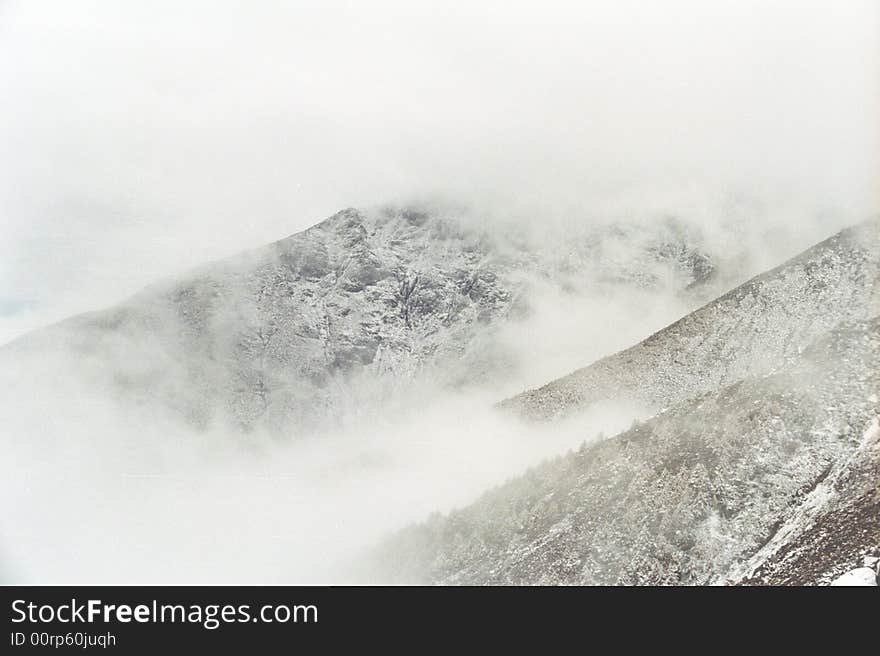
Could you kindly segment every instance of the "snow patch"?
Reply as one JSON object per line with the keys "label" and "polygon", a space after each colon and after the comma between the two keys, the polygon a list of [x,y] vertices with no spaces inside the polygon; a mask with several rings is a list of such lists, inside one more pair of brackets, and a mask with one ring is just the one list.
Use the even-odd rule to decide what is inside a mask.
{"label": "snow patch", "polygon": [[877,586],[877,578],[874,570],[869,567],[861,567],[849,571],[839,577],[830,583],[830,586],[842,586],[846,587],[865,586]]}

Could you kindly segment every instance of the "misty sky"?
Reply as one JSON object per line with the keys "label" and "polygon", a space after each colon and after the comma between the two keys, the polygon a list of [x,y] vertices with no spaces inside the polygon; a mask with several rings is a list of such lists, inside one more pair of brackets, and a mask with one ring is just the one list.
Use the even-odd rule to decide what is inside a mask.
{"label": "misty sky", "polygon": [[880,98],[880,2],[862,0],[736,1],[476,2],[163,2],[151,1],[53,2],[0,0],[0,342],[45,322],[117,301],[158,277],[291,234],[340,209],[411,198],[438,197],[537,220],[577,213],[605,203],[660,204],[674,212],[680,199],[733,192],[858,217],[877,211]]}

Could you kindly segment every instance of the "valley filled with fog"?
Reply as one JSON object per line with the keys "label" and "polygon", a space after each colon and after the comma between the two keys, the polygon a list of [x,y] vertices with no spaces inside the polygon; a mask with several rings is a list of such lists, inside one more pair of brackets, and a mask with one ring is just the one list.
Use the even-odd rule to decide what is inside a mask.
{"label": "valley filled with fog", "polygon": [[[880,13],[873,2],[602,2],[572,3],[309,2],[245,7],[235,3],[107,2],[0,4],[0,442],[0,583],[345,583],[353,581],[455,583],[708,583],[724,579],[823,582],[875,544],[853,522],[836,524],[834,549],[822,542],[834,517],[874,517],[869,492],[876,473],[877,256],[880,153]],[[808,561],[811,548],[830,555],[807,576],[794,572],[779,544]]]}

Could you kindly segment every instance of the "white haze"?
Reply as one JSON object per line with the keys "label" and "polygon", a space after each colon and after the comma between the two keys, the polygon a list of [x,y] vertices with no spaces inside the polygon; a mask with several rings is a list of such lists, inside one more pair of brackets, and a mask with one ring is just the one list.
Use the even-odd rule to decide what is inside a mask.
{"label": "white haze", "polygon": [[[616,218],[647,220],[672,214],[702,228],[714,252],[745,250],[760,270],[878,209],[880,10],[875,2],[621,1],[595,3],[342,3],[3,2],[0,13],[0,343],[64,316],[113,304],[158,278],[298,231],[343,207],[428,199],[466,205],[473,220],[502,229],[522,229],[537,249],[549,231]],[[524,426],[491,410],[493,402],[626,347],[682,315],[689,304],[673,294],[606,293],[577,299],[549,290],[535,298],[531,317],[502,331],[498,340],[520,356],[517,374],[456,395],[431,388],[396,416],[370,417],[335,435],[288,445],[268,436],[190,430],[152,408],[125,409],[84,383],[81,363],[52,359],[1,362],[0,579],[31,582],[334,582],[358,552],[401,525],[470,501],[488,487],[602,432],[609,435],[657,409],[607,406],[553,430]]]}
{"label": "white haze", "polygon": [[[0,342],[46,322],[120,300],[159,277],[298,231],[339,209],[434,195],[531,222],[612,211],[695,211],[694,220],[712,223],[730,195],[762,203],[777,220],[845,224],[878,209],[877,160],[880,149],[880,8],[875,0],[698,0],[571,2],[310,1],[306,2],[4,1],[0,12]],[[790,235],[807,245],[803,229]]]}
{"label": "white haze", "polygon": [[[650,410],[608,403],[599,405],[575,422],[542,429],[526,426],[491,409],[492,397],[482,394],[436,396],[397,416],[359,422],[358,429],[286,445],[269,436],[190,430],[153,409],[122,408],[78,382],[76,362],[28,360],[28,375],[59,382],[42,387],[36,399],[31,388],[12,385],[1,407],[6,438],[0,472],[2,578],[8,582],[141,583],[340,583],[366,549],[392,531],[436,511],[448,511],[545,458],[605,434],[617,433]],[[7,367],[2,371],[5,385],[24,373]]]}

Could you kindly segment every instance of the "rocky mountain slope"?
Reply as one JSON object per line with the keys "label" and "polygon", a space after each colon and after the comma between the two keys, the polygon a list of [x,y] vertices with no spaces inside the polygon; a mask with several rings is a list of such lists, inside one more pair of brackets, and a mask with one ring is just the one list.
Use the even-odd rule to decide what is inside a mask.
{"label": "rocky mountain slope", "polygon": [[[219,423],[244,429],[267,428],[284,435],[308,433],[358,415],[366,408],[377,412],[418,379],[442,386],[458,386],[498,377],[516,365],[515,355],[493,338],[501,325],[528,315],[535,289],[543,284],[570,295],[636,288],[686,293],[697,299],[693,284],[710,281],[729,261],[710,252],[698,230],[676,220],[627,224],[609,223],[536,240],[512,230],[492,230],[454,214],[406,208],[386,208],[368,211],[346,209],[307,230],[257,250],[203,267],[182,277],[153,286],[117,307],[80,316],[30,335],[0,349],[0,357],[18,358],[36,353],[44,359],[57,352],[70,363],[69,374],[99,385],[106,397],[143,405],[158,404],[199,427]],[[49,374],[57,379],[61,370],[53,366]]]}
{"label": "rocky mountain slope", "polygon": [[[749,585],[802,585],[834,583],[845,584],[847,573],[873,567],[875,579],[880,565],[880,429],[878,397],[875,393],[868,399],[873,401],[875,418],[869,425],[857,449],[846,461],[815,486],[767,544],[750,559],[733,570],[729,577],[732,582]],[[880,387],[875,371],[874,388]]]}
{"label": "rocky mountain slope", "polygon": [[[405,418],[391,440],[370,439],[365,414],[391,415],[403,404],[422,410],[426,390],[458,389],[471,405],[449,404],[429,417],[482,405],[488,383],[511,378],[522,355],[501,338],[511,326],[524,326],[552,300],[551,321],[526,331],[525,350],[559,335],[552,321],[568,313],[606,327],[615,320],[598,312],[572,313],[582,298],[658,298],[695,309],[727,281],[749,271],[745,248],[722,246],[694,224],[671,219],[512,230],[448,212],[385,208],[370,211],[344,210],[302,233],[155,285],[118,306],[70,319],[0,347],[0,371],[11,496],[27,491],[27,504],[12,504],[4,520],[31,533],[7,536],[18,558],[39,573],[65,559],[57,535],[20,517],[57,515],[44,525],[63,533],[80,517],[60,509],[59,496],[88,499],[107,530],[130,521],[128,538],[145,554],[176,554],[183,538],[206,539],[220,525],[209,512],[246,526],[261,506],[268,526],[289,510],[291,526],[318,521],[302,507],[313,505],[339,525],[353,519],[334,515],[373,505],[390,518],[366,540],[438,506],[433,496],[412,512],[408,495],[462,483],[454,473],[465,457],[499,464],[523,441],[551,454],[550,435],[582,430],[585,446],[490,491],[471,506],[402,531],[372,553],[361,572],[372,580],[444,583],[823,583],[877,555],[877,399],[880,230],[874,222],[845,231],[711,302],[635,346],[501,404],[509,410],[458,434],[458,417],[438,427]],[[349,421],[364,438],[361,452],[333,440],[300,442],[255,454],[259,477],[240,478],[247,431],[290,438],[333,429]],[[132,514],[130,500],[184,505],[188,489],[192,514],[176,516],[164,553],[154,547],[166,510]],[[219,488],[201,487],[190,473],[200,471],[203,456],[233,468]],[[249,529],[261,552],[288,563],[302,531],[276,543]],[[636,407],[653,417],[608,440],[597,440],[595,422],[612,412],[614,432],[630,422]],[[454,499],[469,498],[538,455],[490,472]],[[414,480],[429,460],[437,477],[421,491]],[[86,550],[103,534],[70,529]],[[302,549],[303,559],[328,557],[324,546]],[[492,455],[474,446],[485,426]],[[204,502],[205,489],[223,490],[222,501]],[[407,497],[395,510],[374,500]],[[546,422],[537,430],[512,415]],[[456,450],[456,458],[431,460],[445,449]],[[217,447],[226,438],[236,447],[228,453]],[[132,550],[119,547],[127,567]],[[270,460],[278,476],[264,476]]]}
{"label": "rocky mountain slope", "polygon": [[[485,495],[470,506],[403,531],[372,552],[364,571],[374,580],[443,583],[574,583],[589,584],[822,583],[855,566],[856,561],[880,550],[876,518],[878,486],[878,399],[880,363],[880,310],[877,293],[880,228],[873,221],[826,240],[787,263],[752,280],[632,348],[504,404],[530,417],[547,419],[573,413],[599,399],[620,396],[638,398],[660,409],[656,416],[609,440],[585,442],[580,450],[537,467]],[[594,437],[584,424],[584,438]]]}
{"label": "rocky mountain slope", "polygon": [[676,403],[721,388],[744,377],[769,373],[798,356],[811,342],[844,321],[868,319],[877,314],[880,303],[876,282],[880,268],[880,232],[874,220],[837,234],[778,267],[752,279],[631,348],[605,358],[570,375],[506,401],[503,405],[535,419],[567,415],[605,398],[629,398],[659,410]]}

